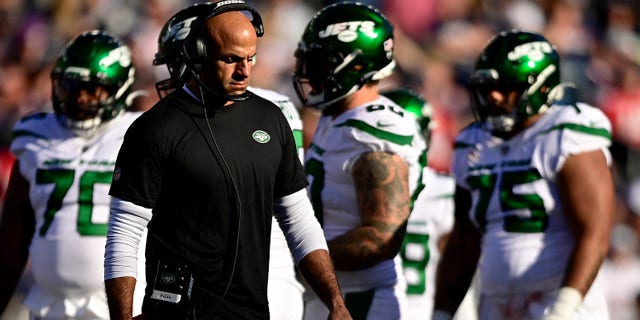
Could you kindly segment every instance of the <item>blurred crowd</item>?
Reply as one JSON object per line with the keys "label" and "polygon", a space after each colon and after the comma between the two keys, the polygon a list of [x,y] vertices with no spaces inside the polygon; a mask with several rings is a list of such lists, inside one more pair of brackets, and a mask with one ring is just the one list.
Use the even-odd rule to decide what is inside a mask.
{"label": "blurred crowd", "polygon": [[[474,118],[465,86],[478,53],[491,36],[499,30],[515,28],[541,33],[555,45],[561,55],[561,73],[563,81],[572,82],[578,86],[579,99],[602,109],[612,122],[614,138],[612,152],[618,199],[610,255],[597,278],[607,290],[613,320],[640,319],[640,159],[640,0],[374,0],[365,2],[380,8],[394,24],[398,70],[395,76],[383,82],[382,88],[404,86],[421,92],[432,105],[436,123],[429,151],[429,165],[440,171],[448,171],[453,138],[459,130]],[[154,83],[167,77],[166,68],[152,66],[160,29],[169,17],[182,8],[199,0],[0,0],[0,195],[6,185],[12,160],[8,151],[13,124],[28,113],[51,110],[49,77],[52,64],[65,43],[82,31],[99,27],[119,37],[132,48],[137,73],[135,87],[143,93],[135,102],[134,109],[147,110],[158,100]],[[316,11],[332,1],[270,0],[246,1],[258,9],[264,21],[265,35],[259,41],[257,63],[252,72],[252,85],[278,91],[288,95],[297,103],[290,76],[294,61],[293,54],[304,27]]]}

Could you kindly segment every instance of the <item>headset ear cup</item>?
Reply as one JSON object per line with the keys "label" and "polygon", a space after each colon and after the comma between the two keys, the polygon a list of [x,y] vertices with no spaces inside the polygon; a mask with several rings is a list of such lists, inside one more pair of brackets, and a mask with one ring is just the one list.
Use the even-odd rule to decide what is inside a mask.
{"label": "headset ear cup", "polygon": [[201,66],[199,52],[198,48],[199,46],[199,37],[187,37],[183,43],[182,50],[182,56],[185,65],[187,69],[191,71],[192,75],[196,76],[201,70]]}
{"label": "headset ear cup", "polygon": [[207,55],[205,42],[203,41],[201,37],[197,37],[196,42],[196,46],[195,50],[196,55],[195,59],[198,63],[203,64],[207,59]]}
{"label": "headset ear cup", "polygon": [[193,63],[195,71],[199,73],[202,69],[203,64],[205,64],[207,59],[207,55],[205,42],[203,41],[201,37],[197,37],[195,41],[195,45],[194,52]]}

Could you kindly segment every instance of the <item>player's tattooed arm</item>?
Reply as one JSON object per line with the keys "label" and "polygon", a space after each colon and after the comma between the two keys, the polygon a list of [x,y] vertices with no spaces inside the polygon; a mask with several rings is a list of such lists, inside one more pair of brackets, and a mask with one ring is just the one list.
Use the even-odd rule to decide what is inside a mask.
{"label": "player's tattooed arm", "polygon": [[339,237],[329,241],[329,249],[337,270],[350,270],[366,268],[393,257],[398,253],[405,235],[406,225],[410,212],[409,170],[406,162],[396,154],[383,152],[370,152],[362,155],[355,163],[352,171],[357,197],[358,207],[362,224]]}

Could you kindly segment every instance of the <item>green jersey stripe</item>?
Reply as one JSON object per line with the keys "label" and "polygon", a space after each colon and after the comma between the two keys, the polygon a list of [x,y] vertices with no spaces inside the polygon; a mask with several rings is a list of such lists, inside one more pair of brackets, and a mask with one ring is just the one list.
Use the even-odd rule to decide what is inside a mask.
{"label": "green jersey stripe", "polygon": [[607,139],[611,141],[611,133],[607,129],[601,128],[596,128],[584,125],[577,124],[571,123],[561,123],[539,133],[540,134],[545,134],[555,130],[561,130],[566,129],[575,131],[591,135],[599,136]]}

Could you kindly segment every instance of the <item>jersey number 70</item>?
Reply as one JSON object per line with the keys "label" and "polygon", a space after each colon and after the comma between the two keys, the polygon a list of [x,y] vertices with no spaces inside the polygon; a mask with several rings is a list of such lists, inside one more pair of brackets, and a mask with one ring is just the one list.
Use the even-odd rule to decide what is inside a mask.
{"label": "jersey number 70", "polygon": [[[85,236],[106,236],[108,227],[106,223],[92,223],[94,185],[98,183],[111,184],[112,175],[112,171],[86,171],[81,175],[78,186],[78,207],[77,230],[80,235]],[[54,188],[48,200],[46,210],[44,214],[44,222],[42,226],[39,230],[39,236],[45,236],[55,216],[62,207],[63,200],[72,185],[75,178],[75,170],[61,169],[46,170],[42,169],[38,169],[36,173],[36,184],[54,184]]]}

